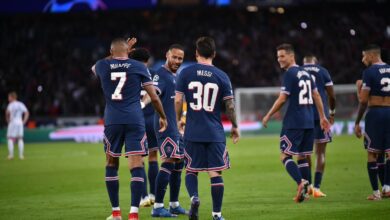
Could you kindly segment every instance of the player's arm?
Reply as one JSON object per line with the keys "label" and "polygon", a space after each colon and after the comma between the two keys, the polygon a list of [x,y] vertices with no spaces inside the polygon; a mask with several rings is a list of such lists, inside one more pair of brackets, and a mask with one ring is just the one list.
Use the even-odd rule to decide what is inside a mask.
{"label": "player's arm", "polygon": [[228,99],[226,100],[225,101],[226,113],[228,117],[232,124],[231,135],[234,145],[235,144],[237,143],[240,137],[239,132],[236,115],[235,105],[234,103],[234,99]]}
{"label": "player's arm", "polygon": [[151,103],[151,99],[149,95],[147,94],[146,94],[142,97],[141,104],[142,109],[147,105]]}
{"label": "player's arm", "polygon": [[360,124],[360,122],[367,108],[368,104],[369,92],[371,92],[367,89],[362,89],[360,92],[360,100],[359,104],[357,117],[355,123],[355,129],[354,127],[355,134],[359,139],[362,135]]}
{"label": "player's arm", "polygon": [[356,81],[357,93],[357,97],[359,102],[361,102],[361,95],[360,95],[362,88],[362,80],[358,80]]}
{"label": "player's arm", "polygon": [[144,88],[151,100],[151,102],[154,108],[159,115],[160,117],[160,128],[159,132],[162,132],[166,130],[167,124],[167,120],[160,98],[159,98],[153,85],[145,85]]}
{"label": "player's arm", "polygon": [[334,122],[334,118],[336,105],[336,100],[334,91],[334,87],[332,86],[326,86],[325,88],[327,93],[329,106],[330,119],[329,119],[331,124],[335,123]]}
{"label": "player's arm", "polygon": [[265,128],[267,128],[267,124],[269,120],[272,116],[274,114],[280,110],[283,106],[287,100],[288,99],[288,95],[286,93],[282,92],[280,92],[279,96],[274,103],[272,107],[268,112],[263,118],[262,123]]}
{"label": "player's arm", "polygon": [[10,111],[8,110],[6,110],[5,115],[6,120],[7,124],[10,122]]}
{"label": "player's arm", "polygon": [[185,126],[185,122],[181,120],[183,109],[183,100],[184,96],[183,93],[179,92],[176,92],[175,99],[175,103],[176,119],[179,130],[183,130],[184,126]]}
{"label": "player's arm", "polygon": [[321,128],[326,132],[328,132],[330,129],[330,125],[327,119],[326,118],[323,107],[323,103],[320,95],[316,88],[312,92],[313,99],[318,112],[319,113],[320,121]]}
{"label": "player's arm", "polygon": [[28,110],[24,112],[23,117],[23,124],[26,124],[29,118],[30,114]]}

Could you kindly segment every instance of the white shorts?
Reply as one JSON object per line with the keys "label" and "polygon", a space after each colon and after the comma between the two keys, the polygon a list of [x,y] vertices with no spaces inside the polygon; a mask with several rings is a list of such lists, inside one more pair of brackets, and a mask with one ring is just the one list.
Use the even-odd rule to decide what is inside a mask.
{"label": "white shorts", "polygon": [[7,138],[22,138],[24,134],[24,128],[23,123],[9,123],[7,131]]}

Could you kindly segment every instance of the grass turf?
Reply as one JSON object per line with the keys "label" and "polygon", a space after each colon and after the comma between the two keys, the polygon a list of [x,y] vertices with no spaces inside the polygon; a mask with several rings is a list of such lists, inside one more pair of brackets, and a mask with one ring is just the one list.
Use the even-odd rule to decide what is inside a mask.
{"label": "grass turf", "polygon": [[[311,199],[301,204],[294,203],[292,199],[295,194],[296,186],[285,170],[279,159],[278,136],[262,136],[242,139],[238,145],[228,143],[231,159],[232,169],[224,173],[225,191],[223,207],[223,215],[227,220],[272,219],[386,219],[390,213],[390,200],[374,201],[367,201],[366,198],[371,192],[366,170],[366,154],[362,146],[362,141],[350,136],[341,136],[334,138],[334,142],[327,147],[327,163],[326,172],[323,179],[322,190],[329,196],[325,198]],[[104,155],[101,144],[94,144],[72,143],[61,143],[26,144],[26,160],[21,161],[16,158],[12,161],[6,160],[7,149],[4,145],[0,147],[0,219],[105,219],[110,213],[110,206],[104,180]],[[130,196],[129,184],[130,176],[125,158],[121,158],[120,172],[120,202],[124,220],[129,210]],[[211,219],[211,201],[209,180],[206,174],[201,174],[199,178],[199,187],[201,203],[200,212],[200,220]],[[182,187],[180,197],[181,206],[189,208],[189,199],[185,188],[183,175]],[[140,219],[151,219],[150,214],[151,208],[141,208]],[[167,207],[169,196],[168,190],[164,202]],[[177,219],[188,219],[182,216]]]}

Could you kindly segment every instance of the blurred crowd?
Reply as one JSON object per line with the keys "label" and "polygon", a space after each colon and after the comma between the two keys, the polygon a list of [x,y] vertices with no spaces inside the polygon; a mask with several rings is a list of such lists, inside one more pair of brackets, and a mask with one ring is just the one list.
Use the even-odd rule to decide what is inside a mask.
{"label": "blurred crowd", "polygon": [[[80,13],[51,15],[47,14],[19,15],[2,15],[0,22],[0,93],[2,116],[7,103],[7,92],[11,90],[17,91],[21,100],[25,102],[33,117],[84,116],[102,116],[104,108],[104,102],[99,83],[90,70],[91,66],[99,59],[109,54],[109,42],[116,37],[138,37],[137,46],[149,48],[155,61],[164,60],[167,47],[173,43],[182,43],[186,49],[185,61],[194,61],[194,42],[198,36],[209,35],[215,38],[217,43],[217,56],[215,64],[229,74],[235,88],[242,87],[279,86],[282,73],[275,59],[275,46],[285,42],[293,43],[297,52],[297,60],[300,65],[303,54],[310,53],[317,55],[321,63],[330,70],[336,84],[352,83],[359,78],[364,67],[361,63],[361,48],[368,43],[378,43],[382,48],[390,49],[390,16],[385,7],[365,5],[313,5],[301,7],[290,7],[280,11],[261,8],[256,12],[249,12],[245,9],[214,8],[160,9],[140,11],[119,11],[100,13]],[[384,49],[384,60],[388,62],[388,52]]]}

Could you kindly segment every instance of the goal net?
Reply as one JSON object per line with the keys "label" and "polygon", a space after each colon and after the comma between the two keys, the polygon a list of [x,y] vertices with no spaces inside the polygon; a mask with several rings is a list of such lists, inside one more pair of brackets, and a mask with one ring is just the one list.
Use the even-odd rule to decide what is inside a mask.
{"label": "goal net", "polygon": [[[268,125],[267,129],[262,128],[261,120],[263,117],[272,106],[278,96],[280,91],[280,87],[263,87],[261,88],[237,88],[235,91],[237,118],[240,125],[241,132],[244,134],[279,134],[281,129],[283,116],[287,105],[284,106],[281,111],[274,115]],[[334,86],[336,97],[336,111],[335,122],[332,128],[332,132],[337,135],[344,134],[353,134],[354,120],[358,104],[358,100],[356,94],[356,86],[353,84],[348,84],[346,85],[336,85]]]}

